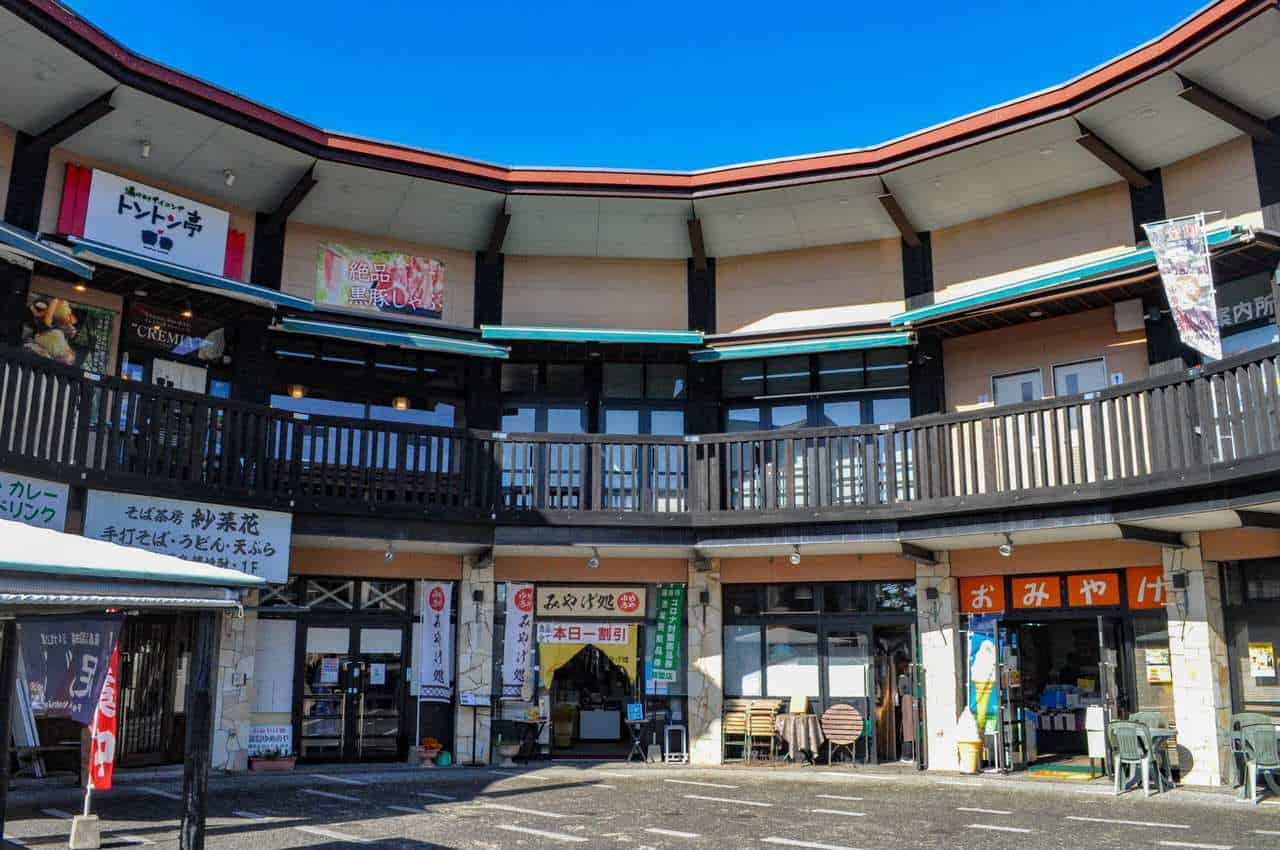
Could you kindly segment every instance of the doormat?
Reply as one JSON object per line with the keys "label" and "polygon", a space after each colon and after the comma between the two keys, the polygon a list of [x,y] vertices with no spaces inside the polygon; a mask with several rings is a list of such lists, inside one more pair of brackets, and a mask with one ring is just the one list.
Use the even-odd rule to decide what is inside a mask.
{"label": "doormat", "polygon": [[1078,781],[1089,781],[1097,776],[1097,770],[1095,769],[1091,778],[1091,768],[1087,765],[1068,763],[1047,763],[1049,764],[1037,765],[1029,770],[1029,775],[1034,777],[1073,780]]}

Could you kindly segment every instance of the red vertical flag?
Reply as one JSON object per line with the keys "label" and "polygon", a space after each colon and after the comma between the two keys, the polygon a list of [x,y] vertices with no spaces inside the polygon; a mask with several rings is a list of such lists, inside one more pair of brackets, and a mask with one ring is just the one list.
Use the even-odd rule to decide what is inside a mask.
{"label": "red vertical flag", "polygon": [[89,787],[94,790],[106,790],[111,788],[116,747],[119,657],[118,644],[112,653],[109,669],[105,678],[94,716],[92,742],[89,770]]}

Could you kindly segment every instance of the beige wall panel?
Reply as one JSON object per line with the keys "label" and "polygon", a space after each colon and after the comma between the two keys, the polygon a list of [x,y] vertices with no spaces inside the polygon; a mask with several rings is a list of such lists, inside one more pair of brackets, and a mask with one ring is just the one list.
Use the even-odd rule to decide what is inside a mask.
{"label": "beige wall panel", "polygon": [[238,278],[242,280],[248,280],[255,235],[255,211],[229,205],[223,201],[192,190],[180,184],[164,180],[140,171],[125,169],[76,154],[63,148],[55,148],[51,154],[42,207],[40,226],[42,232],[56,232],[67,162],[91,168],[96,168],[138,181],[227,211],[230,216],[230,228],[243,233],[246,237],[242,268]]}
{"label": "beige wall panel", "polygon": [[863,580],[914,580],[916,575],[915,564],[895,555],[878,553],[856,555],[803,555],[801,564],[794,566],[790,564],[788,556],[720,559],[721,583],[781,583],[803,581],[825,582]]}
{"label": "beige wall panel", "polygon": [[1210,561],[1243,560],[1280,557],[1280,530],[1273,529],[1239,528],[1204,532],[1200,533],[1201,549],[1203,558]]}
{"label": "beige wall panel", "polygon": [[717,332],[722,333],[753,333],[883,321],[904,309],[901,247],[898,239],[875,241],[717,259],[716,272]]}
{"label": "beige wall panel", "polygon": [[14,150],[15,131],[7,125],[0,123],[0,212],[2,212],[6,202],[11,173]]}
{"label": "beige wall panel", "polygon": [[1209,225],[1230,224],[1262,227],[1261,205],[1251,141],[1247,136],[1241,137],[1163,168],[1161,173],[1167,215],[1171,217],[1202,212],[1221,212],[1207,217]]}
{"label": "beige wall panel", "polygon": [[933,232],[931,241],[936,298],[940,302],[1051,273],[1130,250],[1134,241],[1128,186],[1122,182]]}
{"label": "beige wall panel", "polygon": [[444,248],[385,237],[375,237],[337,229],[291,223],[287,228],[281,289],[290,294],[307,299],[315,298],[320,245],[324,242],[337,242],[353,248],[396,251],[437,260],[444,264],[444,308],[439,323],[469,327],[474,324],[474,300],[475,256],[473,252]]}
{"label": "beige wall panel", "polygon": [[96,290],[90,287],[83,292],[77,292],[71,284],[37,274],[32,275],[30,292],[43,294],[114,311],[116,315],[113,328],[109,354],[109,374],[115,375],[118,359],[118,350],[123,318],[123,297]]}
{"label": "beige wall panel", "polygon": [[381,549],[339,549],[295,547],[290,551],[290,575],[376,578],[383,579],[420,579],[455,580],[461,578],[462,558],[458,555],[411,552],[396,552],[394,560],[388,564]]}
{"label": "beige wall panel", "polygon": [[682,330],[688,329],[687,280],[686,262],[682,260],[655,260],[569,257],[507,256],[504,262],[503,295],[503,324],[510,325]]}
{"label": "beige wall panel", "polygon": [[1105,358],[1108,376],[1119,371],[1127,382],[1147,377],[1149,369],[1144,330],[1116,333],[1112,306],[944,340],[946,402],[950,410],[967,409],[978,403],[984,395],[991,401],[993,375],[1040,368],[1046,395],[1051,395],[1053,388],[1052,366],[1101,356]]}
{"label": "beige wall panel", "polygon": [[970,576],[1034,574],[1044,572],[1068,572],[1123,568],[1139,566],[1159,566],[1161,562],[1161,547],[1152,544],[1124,541],[1079,541],[1075,542],[1016,546],[1013,554],[1007,558],[1000,556],[996,548],[954,550],[950,552],[951,575],[959,577]]}
{"label": "beige wall panel", "polygon": [[517,581],[546,583],[563,582],[618,583],[622,582],[641,583],[676,582],[685,583],[688,578],[689,560],[682,558],[641,558],[631,559],[602,557],[598,569],[590,569],[585,565],[590,552],[584,552],[583,558],[548,558],[525,556],[502,556],[495,559],[495,579],[501,581]]}

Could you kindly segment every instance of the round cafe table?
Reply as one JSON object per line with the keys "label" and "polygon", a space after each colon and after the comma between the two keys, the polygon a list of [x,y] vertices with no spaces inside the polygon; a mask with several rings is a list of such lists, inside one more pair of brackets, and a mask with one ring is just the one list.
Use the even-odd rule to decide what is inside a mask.
{"label": "round cafe table", "polygon": [[817,716],[812,714],[779,714],[775,721],[775,732],[787,745],[787,759],[794,761],[797,753],[805,753],[807,762],[811,763],[825,741]]}

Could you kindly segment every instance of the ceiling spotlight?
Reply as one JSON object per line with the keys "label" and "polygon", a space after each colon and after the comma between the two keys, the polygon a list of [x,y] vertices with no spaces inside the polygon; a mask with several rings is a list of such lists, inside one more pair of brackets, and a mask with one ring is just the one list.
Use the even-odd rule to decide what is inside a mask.
{"label": "ceiling spotlight", "polygon": [[148,139],[141,142],[141,157],[144,159],[150,159],[152,147],[151,141]]}
{"label": "ceiling spotlight", "polygon": [[384,554],[384,561],[389,563],[393,561],[395,557],[395,554],[392,543],[389,539]]}
{"label": "ceiling spotlight", "polygon": [[229,188],[235,185],[236,175],[230,168],[223,170],[224,181],[225,185]]}
{"label": "ceiling spotlight", "polygon": [[1010,534],[1005,532],[1005,542],[998,547],[998,551],[1001,556],[1007,558],[1013,554],[1014,550],[1014,545]]}
{"label": "ceiling spotlight", "polygon": [[82,283],[76,283],[73,288],[77,292],[84,292],[87,290],[87,286]]}
{"label": "ceiling spotlight", "polygon": [[598,550],[594,547],[592,547],[592,556],[586,560],[586,564],[588,568],[594,570],[599,568],[600,564],[600,559],[598,554]]}
{"label": "ceiling spotlight", "polygon": [[145,289],[137,288],[134,292],[134,296],[139,298],[143,298],[147,297],[148,293]]}
{"label": "ceiling spotlight", "polygon": [[305,395],[305,387],[300,384],[290,384],[287,389],[289,396],[294,399],[302,399]]}
{"label": "ceiling spotlight", "polygon": [[398,411],[404,411],[410,409],[410,401],[408,397],[404,396],[395,396],[392,401],[392,408]]}
{"label": "ceiling spotlight", "polygon": [[184,308],[180,314],[182,318],[190,319],[194,316],[193,311],[191,306],[189,302],[184,305]]}
{"label": "ceiling spotlight", "polygon": [[1035,319],[1042,318],[1044,315],[1043,311],[1038,309],[1033,309],[1028,312],[1028,316]]}
{"label": "ceiling spotlight", "polygon": [[799,544],[793,546],[793,550],[789,557],[790,564],[793,566],[798,566],[802,561]]}

